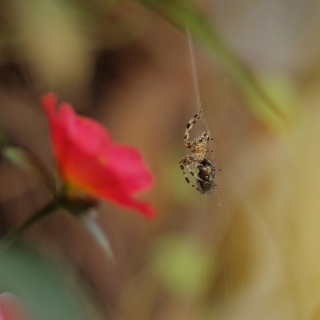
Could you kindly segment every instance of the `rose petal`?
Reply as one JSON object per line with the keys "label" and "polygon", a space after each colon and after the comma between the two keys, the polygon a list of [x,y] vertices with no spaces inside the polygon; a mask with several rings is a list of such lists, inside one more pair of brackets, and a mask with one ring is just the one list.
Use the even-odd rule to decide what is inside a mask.
{"label": "rose petal", "polygon": [[122,187],[126,192],[131,193],[135,193],[145,191],[151,187],[153,183],[153,177],[151,173],[148,169],[139,151],[135,148],[123,145],[117,144],[112,144],[105,152],[105,156],[108,168],[109,168],[121,179],[122,183]]}
{"label": "rose petal", "polygon": [[118,204],[119,205],[124,207],[133,209],[138,212],[141,213],[148,218],[152,218],[156,216],[156,211],[155,209],[150,202],[142,201],[137,200],[125,194],[120,192],[118,193],[113,190],[108,195],[109,200]]}
{"label": "rose petal", "polygon": [[149,217],[155,216],[155,209],[147,202],[139,201],[133,198],[132,194],[147,190],[153,185],[153,177],[142,158],[140,152],[135,148],[119,144],[112,144],[110,135],[107,130],[99,123],[91,119],[76,114],[70,104],[66,103],[61,103],[57,111],[57,97],[53,92],[42,96],[41,102],[46,113],[49,123],[52,143],[60,174],[66,184],[96,196],[115,202],[120,205],[134,209]]}

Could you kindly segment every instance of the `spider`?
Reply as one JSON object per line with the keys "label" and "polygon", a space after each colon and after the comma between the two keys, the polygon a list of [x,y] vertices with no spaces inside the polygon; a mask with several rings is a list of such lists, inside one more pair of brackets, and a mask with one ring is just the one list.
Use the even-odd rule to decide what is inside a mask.
{"label": "spider", "polygon": [[[211,150],[207,150],[207,143],[212,139],[209,132],[203,132],[198,135],[193,141],[189,141],[190,132],[195,123],[200,119],[202,115],[202,111],[199,111],[188,123],[185,131],[184,138],[184,145],[192,151],[188,154],[179,161],[179,164],[184,176],[186,182],[196,189],[202,194],[206,194],[210,195],[212,193],[215,186],[215,173],[216,169],[210,160],[205,159],[205,152],[214,152]],[[192,184],[190,180],[185,171],[185,167],[187,168],[191,176],[192,176],[196,179],[197,185]],[[191,165],[198,169],[198,174],[190,167]]]}

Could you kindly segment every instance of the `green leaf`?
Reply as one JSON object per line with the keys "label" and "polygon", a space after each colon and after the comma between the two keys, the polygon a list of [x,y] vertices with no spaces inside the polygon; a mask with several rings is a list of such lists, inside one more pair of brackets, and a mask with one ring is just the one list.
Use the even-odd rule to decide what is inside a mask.
{"label": "green leaf", "polygon": [[26,148],[14,146],[7,146],[2,149],[2,155],[10,162],[22,170],[35,176],[43,182],[49,189],[54,196],[57,194],[56,188],[55,186],[53,177],[44,164],[41,159],[37,156],[30,150]]}
{"label": "green leaf", "polygon": [[111,247],[108,239],[105,233],[102,228],[101,228],[97,222],[94,217],[95,213],[94,209],[91,209],[91,213],[89,210],[86,214],[80,216],[79,219],[82,225],[96,242],[99,244],[104,251],[107,257],[111,263],[114,263],[114,259]]}
{"label": "green leaf", "polygon": [[87,298],[83,294],[84,290],[80,288],[70,276],[69,271],[58,267],[53,261],[42,258],[38,254],[15,247],[1,255],[0,264],[0,293],[5,292],[9,292],[13,293],[26,310],[31,319],[38,320],[56,320],[60,319],[75,320],[82,320],[89,319],[86,308]]}

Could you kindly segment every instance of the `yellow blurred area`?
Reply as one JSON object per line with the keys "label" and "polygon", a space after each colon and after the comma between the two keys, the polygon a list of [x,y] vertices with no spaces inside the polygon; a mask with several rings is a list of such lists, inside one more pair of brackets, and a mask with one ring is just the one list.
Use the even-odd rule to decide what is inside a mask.
{"label": "yellow blurred area", "polygon": [[[71,102],[77,111],[104,124],[116,142],[132,145],[139,148],[155,176],[154,188],[142,197],[153,202],[159,213],[152,221],[108,203],[101,204],[97,220],[108,237],[116,263],[112,267],[100,246],[69,216],[59,213],[30,230],[22,242],[68,267],[65,276],[67,284],[70,272],[89,297],[76,298],[86,300],[88,319],[171,320],[190,319],[209,320],[320,319],[320,147],[320,54],[320,5],[314,2],[298,0],[277,2],[249,0],[239,2],[231,0],[197,1],[197,8],[212,23],[212,27],[257,77],[270,97],[280,106],[284,121],[271,109],[250,105],[237,85],[214,58],[211,50],[193,40],[201,102],[213,139],[213,159],[217,168],[217,185],[212,196],[202,195],[186,183],[177,162],[189,152],[183,145],[183,134],[189,120],[198,110],[187,39],[184,34],[169,23],[176,11],[166,20],[162,10],[149,9],[168,5],[166,1],[134,1],[18,0],[0,2],[0,142],[27,146],[41,157],[51,170],[55,170],[50,148],[47,124],[38,99],[46,91],[56,91],[62,100]],[[0,229],[1,235],[18,225],[50,199],[49,193],[37,179],[19,171],[3,160],[0,165]],[[3,285],[0,259],[0,291],[10,291],[10,284]],[[204,128],[200,121],[191,133],[193,138]]]}

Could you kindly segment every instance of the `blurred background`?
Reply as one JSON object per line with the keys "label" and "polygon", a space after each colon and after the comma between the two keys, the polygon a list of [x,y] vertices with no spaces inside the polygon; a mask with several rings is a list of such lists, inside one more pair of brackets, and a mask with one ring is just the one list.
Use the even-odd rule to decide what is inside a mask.
{"label": "blurred background", "polygon": [[[223,319],[320,319],[320,192],[319,188],[320,132],[320,37],[320,2],[304,0],[251,0],[171,1],[51,0],[5,1],[0,2],[0,124],[2,145],[16,144],[28,147],[44,160],[51,170],[55,170],[49,141],[48,126],[38,98],[48,91],[56,92],[61,100],[71,102],[78,112],[97,120],[106,126],[115,141],[139,147],[155,176],[155,186],[142,197],[156,205],[158,215],[153,221],[105,202],[99,208],[98,221],[108,237],[115,257],[115,266],[111,265],[101,248],[75,220],[60,211],[28,232],[19,245],[0,259],[0,291],[10,291],[18,297],[31,319],[167,319]],[[211,196],[202,195],[186,183],[177,162],[189,151],[183,146],[183,135],[188,121],[198,110],[185,22],[192,33],[198,84],[205,117],[213,137],[213,159],[217,169],[217,186]],[[0,232],[4,234],[24,221],[50,199],[50,194],[37,179],[16,169],[3,159],[0,165]],[[255,80],[249,74],[253,74],[278,107],[253,99],[248,88]],[[192,133],[193,137],[203,129],[203,124],[197,123]]]}

